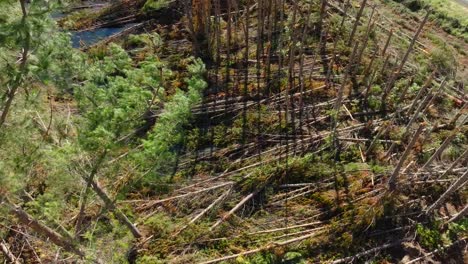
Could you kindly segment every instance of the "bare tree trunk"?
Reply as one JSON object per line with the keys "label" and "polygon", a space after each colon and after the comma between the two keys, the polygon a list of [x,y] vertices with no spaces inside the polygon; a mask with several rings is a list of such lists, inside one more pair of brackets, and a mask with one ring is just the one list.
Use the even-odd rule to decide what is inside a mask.
{"label": "bare tree trunk", "polygon": [[1,251],[2,251],[9,262],[9,263],[16,264],[21,264],[20,262],[14,255],[10,250],[7,244],[2,240],[0,243],[0,247]]}
{"label": "bare tree trunk", "polygon": [[468,204],[466,204],[464,208],[458,213],[452,217],[452,218],[447,221],[447,223],[449,223],[460,220],[463,217],[468,214]]}
{"label": "bare tree trunk", "polygon": [[[426,214],[430,213],[431,212],[441,206],[441,205],[452,193],[456,191],[459,187],[464,185],[468,179],[468,169],[464,174],[453,183],[445,192],[445,193],[440,196],[437,201],[433,203],[430,207],[426,209]],[[467,208],[465,207],[464,211]]]}
{"label": "bare tree trunk", "polygon": [[66,239],[61,235],[55,231],[45,225],[34,219],[26,212],[22,208],[11,203],[7,201],[6,202],[10,208],[10,212],[17,217],[20,222],[24,225],[30,228],[36,232],[45,236],[49,240],[56,245],[62,248],[67,251],[75,254],[82,258],[86,257],[85,256],[84,252],[72,241]]}
{"label": "bare tree trunk", "polygon": [[412,39],[410,44],[397,70],[394,74],[392,74],[388,83],[384,91],[384,93],[382,99],[383,104],[382,105],[384,109],[382,110],[385,110],[385,106],[386,106],[385,102],[389,94],[393,88],[393,86],[396,80],[399,76],[410,54],[413,50],[414,45],[416,42],[421,32],[429,17],[430,13],[431,12],[427,12],[425,17],[419,27],[416,33]]}
{"label": "bare tree trunk", "polygon": [[[425,98],[420,104],[407,124],[404,130],[404,134],[403,137],[405,138],[407,135],[413,123],[416,121],[420,114],[425,112],[427,108],[432,102],[436,97],[436,95],[433,95],[433,91],[437,88],[433,87],[426,96]],[[396,145],[396,143],[393,143],[387,151],[386,156],[390,156],[391,153]],[[445,81],[443,81],[440,86],[439,91],[442,90],[445,84]]]}
{"label": "bare tree trunk", "polygon": [[118,208],[117,209],[114,203],[100,186],[95,181],[91,181],[91,186],[96,193],[101,199],[109,210],[113,211],[118,220],[123,224],[129,228],[129,229],[135,238],[141,238],[142,236],[141,232],[138,229],[126,216],[127,215],[123,214]]}
{"label": "bare tree trunk", "polygon": [[238,210],[248,201],[256,195],[257,191],[255,191],[246,196],[234,207],[225,215],[214,224],[213,223],[212,227],[209,229],[212,230],[227,219]]}
{"label": "bare tree trunk", "polygon": [[442,154],[442,153],[448,146],[457,135],[460,130],[459,129],[455,129],[444,141],[441,145],[429,159],[423,166],[421,169],[422,170],[423,170],[427,169],[434,160]]}
{"label": "bare tree trunk", "polygon": [[367,0],[363,0],[361,4],[360,8],[356,17],[356,18],[351,34],[349,39],[347,45],[350,46],[354,38],[354,36],[356,32],[357,28],[359,24],[360,19],[362,15],[367,2]]}
{"label": "bare tree trunk", "polygon": [[387,39],[383,50],[382,51],[381,55],[383,56],[385,55],[389,45],[392,37],[393,35],[393,29],[390,30],[390,31]]}
{"label": "bare tree trunk", "polygon": [[194,223],[209,211],[225,198],[225,197],[229,195],[230,191],[231,190],[228,190],[220,196],[207,207],[194,217],[191,221],[176,232],[173,236],[177,236],[179,234],[188,227]]}
{"label": "bare tree trunk", "polygon": [[422,96],[427,89],[429,87],[430,87],[432,81],[434,76],[435,75],[431,74],[426,81],[422,87],[421,87],[411,106],[407,112],[408,115],[410,115],[415,107],[416,107],[418,101]]}
{"label": "bare tree trunk", "polygon": [[302,236],[293,238],[285,241],[281,241],[272,243],[259,248],[257,248],[232,255],[227,256],[203,262],[200,264],[211,264],[234,259],[240,256],[244,256],[254,254],[258,252],[265,251],[275,247],[283,247],[289,244],[296,243],[317,235],[318,232],[314,232]]}
{"label": "bare tree trunk", "polygon": [[438,177],[438,179],[442,179],[446,176],[451,173],[458,163],[463,162],[468,156],[468,149],[464,151],[450,166],[443,174]]}
{"label": "bare tree trunk", "polygon": [[455,127],[458,120],[462,114],[468,110],[468,103],[465,103],[464,105],[457,113],[449,122],[449,126],[451,126]]}
{"label": "bare tree trunk", "polygon": [[243,99],[242,122],[242,137],[241,141],[244,146],[246,143],[247,127],[247,105],[248,83],[249,85],[248,77],[249,71],[248,73],[249,66],[248,68],[249,62],[249,41],[250,7],[250,0],[248,0],[246,5],[244,29],[245,47],[244,56],[243,71],[244,77],[243,90],[242,94],[244,98]]}
{"label": "bare tree trunk", "polygon": [[323,67],[323,71],[326,75],[329,70],[329,68],[327,58],[326,44],[327,40],[326,41],[327,34],[325,30],[324,29],[324,23],[326,12],[327,0],[321,0],[320,16],[319,21],[317,25],[317,32],[319,35],[319,51]]}
{"label": "bare tree trunk", "polygon": [[390,191],[394,191],[396,188],[396,183],[401,169],[406,159],[411,152],[414,145],[417,141],[425,126],[425,125],[426,124],[422,123],[417,130],[414,135],[406,149],[402,155],[393,173],[388,182],[389,187]]}
{"label": "bare tree trunk", "polygon": [[94,180],[95,175],[97,174],[98,170],[104,159],[107,153],[108,152],[104,152],[98,159],[96,163],[91,170],[90,174],[86,180],[86,185],[81,202],[80,208],[75,225],[75,237],[79,236],[81,232],[81,225],[84,217],[87,200],[88,191],[91,187],[91,185]]}
{"label": "bare tree trunk", "polygon": [[347,263],[351,263],[355,260],[361,257],[372,254],[375,254],[380,251],[393,247],[401,245],[404,242],[409,240],[406,239],[391,243],[387,243],[381,246],[370,249],[359,253],[353,256],[347,257],[333,261],[331,264]]}
{"label": "bare tree trunk", "polygon": [[335,158],[336,160],[339,156],[339,141],[338,137],[337,128],[339,120],[339,113],[342,106],[343,97],[344,89],[346,85],[347,80],[358,49],[359,43],[360,42],[356,42],[354,46],[353,51],[350,57],[350,61],[345,70],[344,76],[340,87],[338,91],[337,98],[334,107],[334,111],[332,119],[332,129],[333,141],[336,153],[335,154]]}

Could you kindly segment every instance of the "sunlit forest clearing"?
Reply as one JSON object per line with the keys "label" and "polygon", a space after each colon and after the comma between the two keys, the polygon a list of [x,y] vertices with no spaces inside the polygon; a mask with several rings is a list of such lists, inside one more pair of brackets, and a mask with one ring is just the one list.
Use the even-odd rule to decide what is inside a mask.
{"label": "sunlit forest clearing", "polygon": [[462,0],[111,0],[0,0],[0,262],[5,263],[141,263],[468,263],[468,65],[468,2]]}

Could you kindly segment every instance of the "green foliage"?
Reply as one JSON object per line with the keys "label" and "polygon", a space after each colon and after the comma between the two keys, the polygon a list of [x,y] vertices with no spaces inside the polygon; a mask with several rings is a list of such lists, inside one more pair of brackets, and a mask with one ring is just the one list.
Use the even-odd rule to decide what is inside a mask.
{"label": "green foliage", "polygon": [[457,238],[465,236],[468,234],[468,220],[467,218],[463,218],[457,222],[453,222],[449,224],[449,231],[448,229],[449,235],[454,242]]}
{"label": "green foliage", "polygon": [[158,33],[154,33],[152,34],[148,34],[130,35],[126,41],[125,45],[132,47],[137,47],[143,50],[150,49],[154,49],[160,47],[162,44],[162,40]]}
{"label": "green foliage", "polygon": [[151,57],[140,63],[138,68],[133,67],[132,60],[122,48],[113,44],[109,48],[109,54],[101,60],[95,61],[84,75],[87,80],[84,85],[75,89],[77,100],[83,113],[85,125],[80,130],[80,141],[85,149],[94,150],[112,148],[117,140],[134,132],[136,128],[142,124],[141,116],[150,106],[147,102],[163,100],[163,91],[160,85],[161,79],[159,74],[162,64],[157,58]]}
{"label": "green foliage", "polygon": [[138,259],[136,263],[139,264],[161,264],[165,263],[164,261],[159,258],[155,256],[149,256],[145,255]]}
{"label": "green foliage", "polygon": [[157,122],[152,130],[149,134],[147,139],[143,141],[144,150],[139,157],[146,164],[153,164],[153,168],[157,170],[157,174],[168,172],[176,161],[177,149],[184,140],[186,133],[185,131],[191,119],[191,108],[201,101],[202,91],[206,88],[207,84],[203,79],[203,75],[205,71],[205,67],[201,60],[192,59],[192,64],[188,66],[190,77],[185,80],[188,87],[186,93],[178,88],[174,95],[165,103],[162,111],[159,115]]}
{"label": "green foliage", "polygon": [[292,251],[285,253],[282,260],[282,263],[299,264],[303,264],[307,263],[304,259],[301,253]]}
{"label": "green foliage", "polygon": [[440,245],[442,240],[442,236],[439,230],[435,229],[432,229],[428,227],[423,226],[422,224],[418,224],[416,227],[416,232],[418,235],[419,240],[421,244],[422,245],[427,248],[432,249],[432,250],[436,248]]}
{"label": "green foliage", "polygon": [[164,237],[171,233],[174,229],[175,228],[171,223],[171,218],[165,214],[163,213],[157,213],[146,220],[145,223],[146,226],[151,229],[152,233],[156,235],[158,237]]}
{"label": "green foliage", "polygon": [[444,44],[444,45],[436,48],[432,50],[430,60],[431,65],[437,72],[443,76],[455,76],[457,69],[457,61],[454,53],[449,46]]}
{"label": "green foliage", "polygon": [[270,264],[275,263],[278,261],[277,257],[273,254],[269,252],[263,252],[254,255],[250,257],[243,257],[241,256],[235,259],[236,263],[241,264]]}
{"label": "green foliage", "polygon": [[168,7],[170,1],[166,0],[147,0],[142,9],[143,12],[147,12],[156,11],[160,10],[160,9]]}
{"label": "green foliage", "polygon": [[430,9],[432,12],[431,18],[437,22],[447,33],[452,34],[456,36],[461,37],[466,40],[468,39],[468,20],[466,16],[466,12],[468,8],[461,3],[456,2],[458,1],[436,0],[392,0],[402,4],[413,12],[418,12]]}

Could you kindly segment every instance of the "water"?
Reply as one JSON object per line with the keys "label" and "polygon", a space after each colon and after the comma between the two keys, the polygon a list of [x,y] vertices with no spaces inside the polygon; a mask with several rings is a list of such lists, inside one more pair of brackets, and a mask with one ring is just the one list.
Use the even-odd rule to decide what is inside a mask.
{"label": "water", "polygon": [[50,15],[51,18],[55,20],[58,20],[66,16],[67,15],[59,11],[54,11],[56,12],[51,12]]}
{"label": "water", "polygon": [[100,41],[115,34],[122,32],[124,30],[129,28],[135,24],[131,23],[121,27],[115,27],[99,28],[94,30],[78,32],[71,32],[72,34],[71,41],[72,39],[72,46],[75,48],[79,48],[83,46],[89,46],[99,42]]}

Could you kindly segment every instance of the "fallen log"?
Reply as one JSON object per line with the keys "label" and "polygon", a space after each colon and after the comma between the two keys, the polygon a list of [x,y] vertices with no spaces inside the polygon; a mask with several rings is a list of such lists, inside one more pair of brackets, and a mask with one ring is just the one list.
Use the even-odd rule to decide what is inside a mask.
{"label": "fallen log", "polygon": [[175,233],[174,232],[173,236],[176,236],[199,219],[205,214],[212,209],[212,208],[230,194],[230,190],[228,190],[219,197],[214,201],[207,207],[197,215],[187,224],[180,229]]}
{"label": "fallen log", "polygon": [[263,251],[271,249],[277,247],[279,247],[298,242],[305,240],[319,234],[321,232],[316,232],[288,240],[279,242],[273,242],[273,243],[266,246],[246,251],[240,253],[227,256],[207,261],[200,263],[201,264],[207,264],[218,263],[220,262],[229,260],[234,259],[240,256],[244,256],[254,254]]}
{"label": "fallen log", "polygon": [[258,191],[255,191],[246,196],[234,207],[226,214],[214,224],[211,226],[210,231],[211,231],[219,225],[226,220],[233,214],[237,211],[248,201],[255,196]]}
{"label": "fallen log", "polygon": [[154,201],[152,201],[145,205],[137,209],[142,210],[147,210],[155,206],[156,205],[166,202],[178,199],[197,194],[201,193],[220,188],[226,186],[232,185],[234,183],[232,182],[228,182],[200,190],[179,195],[166,198]]}
{"label": "fallen log", "polygon": [[4,254],[7,260],[9,260],[9,263],[16,264],[20,264],[19,260],[17,258],[10,250],[8,245],[2,240],[0,243],[0,248],[1,250]]}
{"label": "fallen log", "polygon": [[404,242],[411,241],[408,239],[404,239],[396,242],[391,243],[387,243],[381,246],[370,249],[359,253],[353,256],[351,256],[340,259],[330,262],[330,264],[348,263],[354,261],[354,260],[362,257],[368,255],[387,249],[393,247],[401,245]]}

